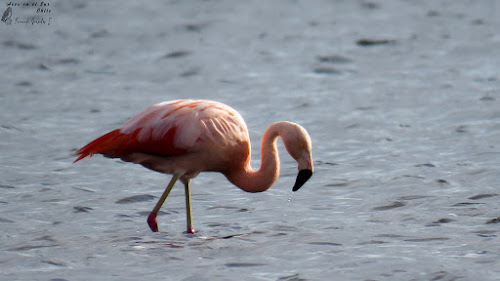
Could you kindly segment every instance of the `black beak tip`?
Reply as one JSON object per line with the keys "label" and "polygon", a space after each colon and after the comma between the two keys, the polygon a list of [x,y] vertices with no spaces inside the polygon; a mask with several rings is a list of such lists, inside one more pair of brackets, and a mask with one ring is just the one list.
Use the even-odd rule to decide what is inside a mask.
{"label": "black beak tip", "polygon": [[300,189],[303,185],[312,175],[312,170],[306,169],[302,170],[300,170],[297,176],[297,178],[295,184],[292,189],[293,193],[294,192]]}

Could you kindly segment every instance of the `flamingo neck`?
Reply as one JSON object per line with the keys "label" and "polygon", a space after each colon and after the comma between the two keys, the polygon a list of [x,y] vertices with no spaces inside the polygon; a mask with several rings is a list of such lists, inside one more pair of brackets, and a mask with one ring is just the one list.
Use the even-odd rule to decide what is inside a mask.
{"label": "flamingo neck", "polygon": [[251,168],[249,156],[243,168],[235,171],[226,176],[231,182],[243,190],[249,192],[263,192],[270,188],[277,179],[279,175],[280,163],[277,148],[277,140],[278,136],[282,136],[283,126],[281,126],[279,121],[269,126],[264,133],[261,142],[261,165],[260,169],[256,171]]}

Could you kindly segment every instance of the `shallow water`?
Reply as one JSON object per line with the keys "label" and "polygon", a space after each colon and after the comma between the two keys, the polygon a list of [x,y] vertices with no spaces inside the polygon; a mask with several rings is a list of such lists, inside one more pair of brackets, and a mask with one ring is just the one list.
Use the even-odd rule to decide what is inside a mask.
{"label": "shallow water", "polygon": [[[498,4],[494,1],[435,1],[429,2],[395,1],[278,1],[265,6],[253,1],[145,2],[121,1],[121,5],[93,2],[51,1],[51,25],[0,24],[1,41],[0,112],[0,251],[0,280],[280,280],[500,280],[499,257],[500,139],[499,68]],[[72,164],[74,151],[94,138],[121,125],[132,115],[153,103],[178,98],[207,98],[225,102],[242,113],[252,134],[254,167],[259,165],[259,139],[266,126],[275,121],[288,120],[303,124],[313,139],[315,174],[299,192],[291,193],[297,166],[281,145],[282,175],[273,188],[261,194],[248,194],[234,187],[220,174],[201,174],[193,182],[193,213],[197,235],[184,234],[185,224],[183,188],[176,186],[158,217],[160,233],[151,233],[145,219],[170,178],[134,165],[97,156]],[[14,6],[13,17],[28,17],[34,11]]]}

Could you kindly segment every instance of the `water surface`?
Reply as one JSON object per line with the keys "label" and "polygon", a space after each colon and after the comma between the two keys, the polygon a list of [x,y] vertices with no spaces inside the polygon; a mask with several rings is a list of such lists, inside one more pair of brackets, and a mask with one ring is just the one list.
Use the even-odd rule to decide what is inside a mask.
{"label": "water surface", "polygon": [[[496,1],[435,1],[428,3],[395,0],[375,2],[357,1],[279,1],[265,4],[253,1],[140,2],[124,1],[117,3],[59,1],[51,2],[51,25],[0,25],[1,64],[0,117],[0,262],[1,280],[296,280],[500,280],[499,253],[500,112],[498,74],[500,40]],[[270,123],[284,119],[302,124],[313,138],[315,174],[301,190],[291,196],[297,166],[281,145],[282,176],[267,193],[248,194],[232,186],[221,174],[202,174],[193,181],[193,213],[197,236],[183,234],[185,223],[183,187],[175,187],[158,218],[160,233],[151,233],[145,219],[170,178],[138,166],[97,156],[73,164],[75,150],[101,134],[114,129],[151,103],[180,98],[207,98],[225,102],[242,113],[251,132],[254,168],[259,166],[260,135]],[[29,16],[32,11],[14,6],[14,16]]]}

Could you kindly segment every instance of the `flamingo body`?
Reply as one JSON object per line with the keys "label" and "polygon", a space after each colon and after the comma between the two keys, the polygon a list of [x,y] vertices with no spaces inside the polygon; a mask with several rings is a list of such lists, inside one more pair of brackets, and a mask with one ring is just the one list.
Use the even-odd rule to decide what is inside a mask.
{"label": "flamingo body", "polygon": [[299,125],[289,122],[278,122],[271,125],[264,134],[261,147],[262,161],[261,168],[257,171],[252,170],[250,163],[251,147],[247,126],[239,113],[227,105],[218,102],[205,100],[176,100],[152,105],[134,116],[121,127],[98,138],[83,147],[75,153],[80,156],[74,162],[98,153],[111,158],[120,158],[125,161],[140,164],[149,169],[159,172],[174,175],[169,185],[148,218],[148,223],[153,231],[158,231],[156,216],[164,201],[177,179],[181,180],[186,186],[186,205],[188,216],[188,232],[195,233],[191,223],[190,180],[203,171],[214,171],[223,173],[230,181],[247,192],[260,192],[268,189],[277,179],[279,172],[279,162],[276,146],[276,140],[278,136],[282,137],[287,150],[298,163],[300,172],[293,190],[297,190],[312,174],[311,142],[307,132]]}
{"label": "flamingo body", "polygon": [[[249,145],[248,131],[245,123],[240,114],[233,109],[221,103],[202,100],[177,100],[168,102],[159,103],[151,106],[134,116],[120,128],[103,135],[77,151],[80,156],[75,162],[93,154],[102,153],[109,157],[120,158],[135,153],[140,153],[169,158],[185,156],[196,154],[199,159],[201,155],[218,156],[210,152],[216,146],[220,158],[237,149],[241,151]],[[217,166],[226,166],[223,159],[213,159],[209,161],[203,161],[199,160],[197,164],[191,163],[190,167],[183,167],[192,171],[195,165],[201,171],[220,171]],[[167,173],[182,172],[182,168],[177,165],[176,168],[172,168]]]}

